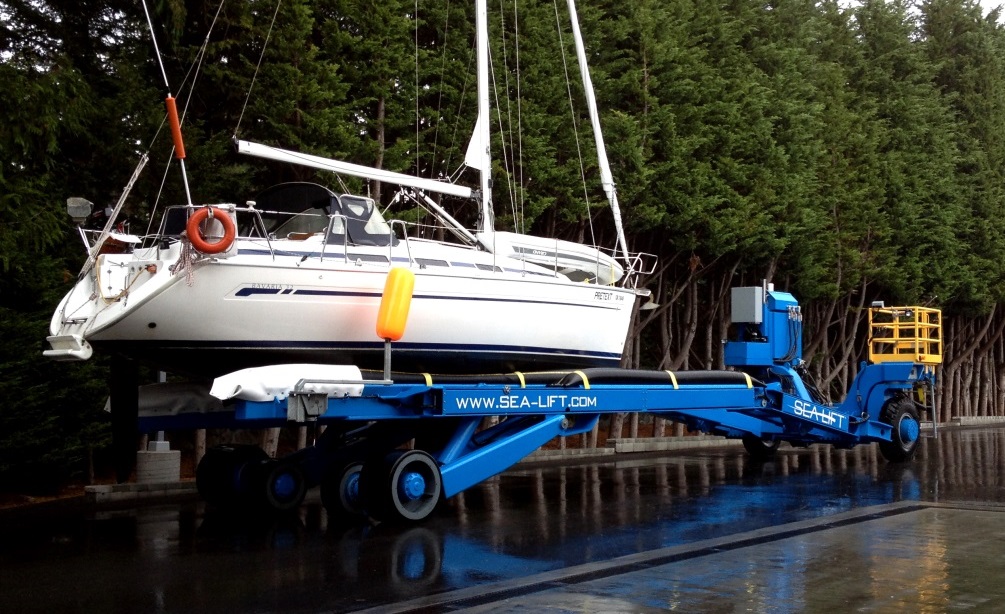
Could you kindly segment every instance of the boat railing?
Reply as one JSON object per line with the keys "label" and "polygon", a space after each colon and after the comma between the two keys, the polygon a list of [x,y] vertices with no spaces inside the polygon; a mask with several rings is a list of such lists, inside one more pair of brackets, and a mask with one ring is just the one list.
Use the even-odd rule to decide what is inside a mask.
{"label": "boat railing", "polygon": [[[242,207],[231,205],[218,205],[234,211],[238,230],[238,238],[245,240],[264,240],[271,255],[275,258],[276,252],[273,242],[280,237],[291,240],[305,240],[314,235],[323,233],[323,241],[320,257],[322,261],[325,257],[327,248],[333,244],[332,237],[340,237],[342,245],[341,257],[345,260],[348,240],[346,215],[338,214],[320,214],[269,210],[257,208],[252,204]],[[179,205],[168,208],[162,218],[157,234],[147,238],[158,241],[166,238],[181,237],[186,231],[186,224],[191,213],[205,205]],[[262,215],[276,217],[270,226]]]}
{"label": "boat railing", "polygon": [[[616,250],[609,249],[598,246],[592,247],[597,254],[595,261],[596,267],[594,273],[594,278],[593,282],[600,282],[602,274],[606,273],[612,278],[614,274],[614,267],[610,262],[616,262],[617,258]],[[555,270],[560,271],[559,260],[560,243],[556,239],[555,255],[556,253],[555,264]],[[601,255],[607,256],[609,258],[601,258]],[[613,281],[608,285],[613,285]]]}
{"label": "boat railing", "polygon": [[[208,206],[223,209],[234,214],[245,213],[252,209],[245,207],[239,207],[233,204],[217,203],[213,204],[191,205],[176,205],[167,207],[161,217],[156,233],[142,236],[143,245],[148,247],[154,244],[173,239],[178,239],[185,235],[189,218],[194,211]],[[239,222],[241,218],[236,218],[238,234],[242,236],[242,227]],[[264,230],[264,225],[259,217],[258,222]]]}
{"label": "boat railing", "polygon": [[[99,252],[103,254],[110,253],[123,253],[131,250],[133,244],[141,242],[142,238],[130,234],[127,228],[120,229],[111,231],[105,238]],[[97,241],[100,240],[103,230],[97,229],[86,228],[78,226],[77,228],[85,249],[88,253],[92,252]]]}
{"label": "boat railing", "polygon": [[626,285],[630,283],[634,288],[638,281],[638,277],[653,274],[658,263],[658,258],[656,255],[644,252],[629,252],[627,258],[619,255],[618,259],[623,263],[625,270],[625,279]]}
{"label": "boat railing", "polygon": [[[406,250],[409,266],[411,266],[414,261],[411,254],[411,246],[407,230],[407,225],[406,221],[393,219],[388,222],[392,237],[396,236],[395,229],[396,226],[400,226],[402,230],[401,235],[406,248]],[[388,243],[388,261],[393,263],[393,254],[394,242],[393,240]]]}
{"label": "boat railing", "polygon": [[144,245],[182,237],[186,233],[188,221],[193,212],[206,206],[221,207],[234,214],[238,237],[247,240],[265,240],[269,251],[274,257],[275,253],[272,244],[275,235],[268,232],[262,213],[275,214],[280,212],[263,211],[255,208],[250,202],[247,206],[241,207],[231,204],[193,205],[178,205],[167,207],[161,219],[157,232],[153,235],[143,237]]}
{"label": "boat railing", "polygon": [[[614,268],[608,263],[617,262],[622,265],[624,272],[622,285],[626,286],[630,284],[635,287],[640,276],[652,274],[655,270],[658,260],[657,256],[643,252],[629,252],[626,257],[616,249],[596,246],[592,248],[597,254],[595,261],[596,268],[594,272],[596,281],[600,279],[606,268]],[[560,270],[560,246],[564,243],[556,238],[554,265],[556,271]],[[615,285],[616,281],[612,281],[609,285]],[[608,257],[602,259],[601,255]]]}
{"label": "boat railing", "polygon": [[448,243],[453,246],[470,248],[474,247],[460,235],[456,234],[456,229],[448,225],[439,223],[433,224],[416,222],[398,219],[394,219],[387,222],[392,226],[400,226],[402,230],[402,240],[427,241],[441,243]]}
{"label": "boat railing", "polygon": [[325,231],[320,257],[320,261],[324,262],[325,253],[330,241],[331,237],[341,237],[342,257],[344,263],[348,262],[348,246],[347,217],[341,214],[329,214],[328,226]]}
{"label": "boat railing", "polygon": [[[235,210],[235,214],[251,214],[252,218],[252,224],[251,228],[257,230],[262,236],[258,238],[264,238],[270,253],[274,259],[275,255],[272,245],[270,236],[267,230],[263,219],[261,216],[261,212],[249,204],[247,207]],[[238,224],[239,230],[242,226]]]}
{"label": "boat railing", "polygon": [[241,218],[237,218],[237,231],[239,236],[243,238],[255,238],[252,232],[258,232],[261,236],[256,238],[267,238],[264,222],[261,217],[258,210],[251,206],[241,207],[231,204],[212,204],[208,205],[177,205],[168,207],[162,216],[158,230],[152,237],[162,239],[182,236],[186,231],[188,220],[192,212],[207,206],[214,207],[220,207],[239,215],[253,213],[253,226],[241,225]]}

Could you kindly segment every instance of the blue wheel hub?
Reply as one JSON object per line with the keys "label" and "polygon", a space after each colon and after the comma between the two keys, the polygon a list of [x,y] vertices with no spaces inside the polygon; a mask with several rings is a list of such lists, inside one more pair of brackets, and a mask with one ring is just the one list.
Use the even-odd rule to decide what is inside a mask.
{"label": "blue wheel hub", "polygon": [[359,472],[355,472],[348,477],[344,487],[344,496],[347,501],[354,504],[358,503],[360,499],[359,486]]}
{"label": "blue wheel hub", "polygon": [[407,472],[402,476],[400,489],[404,499],[412,501],[416,500],[424,494],[426,489],[426,480],[422,475],[416,472]]}
{"label": "blue wheel hub", "polygon": [[276,476],[272,485],[273,492],[277,498],[284,499],[291,497],[296,492],[296,481],[294,477],[288,473],[284,472]]}
{"label": "blue wheel hub", "polygon": [[904,418],[900,421],[899,430],[900,439],[906,443],[910,443],[918,439],[920,432],[920,425],[918,421],[909,416],[904,416]]}

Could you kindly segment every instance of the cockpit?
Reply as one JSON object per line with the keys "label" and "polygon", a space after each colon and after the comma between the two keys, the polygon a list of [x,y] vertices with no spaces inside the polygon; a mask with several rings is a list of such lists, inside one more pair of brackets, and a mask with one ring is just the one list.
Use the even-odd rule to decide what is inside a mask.
{"label": "cockpit", "polygon": [[[372,199],[348,194],[337,195],[329,189],[317,184],[299,182],[281,184],[267,189],[257,196],[254,207],[259,213],[268,236],[283,239],[303,239],[319,233],[327,233],[326,243],[341,243],[347,240],[349,244],[383,246],[396,242],[392,232]],[[241,229],[243,236],[255,236],[255,225],[250,218]]]}

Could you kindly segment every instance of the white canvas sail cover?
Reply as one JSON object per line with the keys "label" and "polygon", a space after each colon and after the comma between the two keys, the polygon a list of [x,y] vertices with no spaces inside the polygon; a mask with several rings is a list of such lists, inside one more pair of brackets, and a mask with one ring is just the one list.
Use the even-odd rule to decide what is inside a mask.
{"label": "white canvas sail cover", "polygon": [[485,131],[483,125],[484,118],[479,115],[465,156],[465,165],[481,172],[486,173],[490,172],[490,161],[489,144],[485,139]]}

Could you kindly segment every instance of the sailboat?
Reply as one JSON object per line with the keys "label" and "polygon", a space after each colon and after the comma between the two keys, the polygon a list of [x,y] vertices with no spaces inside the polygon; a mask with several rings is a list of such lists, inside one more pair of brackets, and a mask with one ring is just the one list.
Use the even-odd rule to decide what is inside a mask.
{"label": "sailboat", "polygon": [[[493,227],[490,172],[489,101],[486,0],[477,0],[476,21],[479,115],[466,161],[481,172],[479,188],[395,173],[245,141],[235,142],[240,153],[402,186],[396,198],[410,198],[433,212],[454,237],[450,242],[411,237],[400,222],[387,222],[372,198],[337,193],[317,184],[294,183],[275,186],[245,204],[180,205],[167,208],[155,235],[144,237],[115,232],[115,217],[125,193],[98,238],[88,242],[88,259],[75,285],[61,301],[52,318],[46,356],[58,360],[86,360],[97,350],[152,362],[158,369],[210,377],[247,367],[286,363],[326,363],[376,367],[382,363],[384,342],[373,333],[382,291],[391,267],[407,267],[414,272],[414,288],[405,335],[393,346],[396,369],[462,373],[619,365],[635,306],[648,291],[636,287],[636,260],[628,253],[573,4],[570,11],[599,153],[602,181],[615,215],[619,239],[618,256],[572,242],[497,231]],[[446,194],[479,201],[480,227],[469,232],[436,203],[430,194]],[[175,115],[176,149],[182,147]]]}

